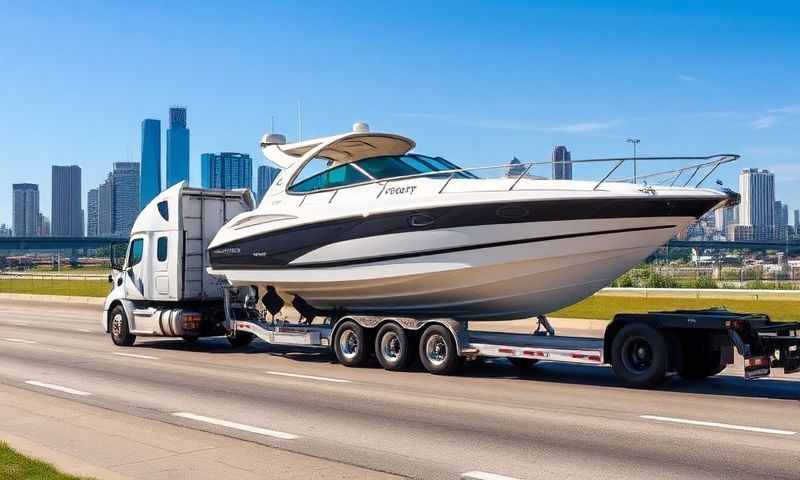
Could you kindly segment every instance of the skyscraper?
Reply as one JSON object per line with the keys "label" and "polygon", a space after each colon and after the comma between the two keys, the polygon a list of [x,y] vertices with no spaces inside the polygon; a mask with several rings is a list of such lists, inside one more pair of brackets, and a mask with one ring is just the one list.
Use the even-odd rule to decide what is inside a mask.
{"label": "skyscraper", "polygon": [[10,228],[4,223],[0,225],[0,238],[11,237],[13,232],[11,228]]}
{"label": "skyscraper", "polygon": [[782,205],[782,210],[781,215],[782,219],[782,223],[785,227],[789,225],[789,213],[788,204],[783,203],[785,204]]}
{"label": "skyscraper", "polygon": [[774,208],[773,212],[774,218],[774,226],[786,226],[783,222],[783,214],[784,206],[782,202],[777,199],[774,203]]}
{"label": "skyscraper", "polygon": [[99,236],[98,227],[98,203],[99,189],[95,188],[88,191],[87,196],[87,237],[95,237]]}
{"label": "skyscraper", "polygon": [[98,188],[97,225],[97,230],[98,236],[109,236],[113,234],[113,174],[109,174],[106,180]]}
{"label": "skyscraper", "polygon": [[565,146],[555,146],[552,155],[553,179],[566,180],[572,180],[572,171],[571,154]]}
{"label": "skyscraper", "polygon": [[245,188],[252,189],[252,160],[250,155],[232,152],[222,152],[218,154],[210,153],[201,154],[202,187],[207,188],[215,188],[226,189]]}
{"label": "skyscraper", "polygon": [[800,209],[795,209],[793,212],[794,220],[794,225],[795,231],[799,236],[800,234]]}
{"label": "skyscraper", "polygon": [[257,196],[259,204],[264,197],[277,176],[281,171],[277,168],[266,165],[262,165],[258,167],[257,183],[258,191]]}
{"label": "skyscraper", "polygon": [[171,107],[169,111],[169,128],[167,132],[167,175],[166,188],[176,184],[182,181],[189,181],[189,174],[190,170],[189,165],[189,129],[186,128],[187,124],[186,108],[182,107]]}
{"label": "skyscraper", "polygon": [[140,210],[144,208],[161,190],[161,148],[160,121],[155,119],[144,119],[141,125],[141,170],[140,193]]}
{"label": "skyscraper", "polygon": [[81,203],[82,192],[81,187],[81,170],[79,166],[72,165],[70,166],[52,166],[52,192],[51,215],[51,235],[59,237],[84,237]]}
{"label": "skyscraper", "polygon": [[38,222],[39,228],[38,236],[46,237],[51,235],[51,223],[49,218],[40,213],[39,214],[39,218]]}
{"label": "skyscraper", "polygon": [[136,162],[115,162],[112,176],[112,235],[125,236],[129,235],[135,220],[139,212],[139,194],[140,164]]}
{"label": "skyscraper", "polygon": [[774,184],[774,175],[768,171],[752,168],[743,170],[739,177],[739,189],[741,196],[741,201],[739,207],[739,223],[748,226],[775,226],[774,207],[775,203]]}
{"label": "skyscraper", "polygon": [[20,183],[22,184],[12,184],[13,235],[17,237],[30,237],[39,236],[40,230],[39,193],[37,184]]}

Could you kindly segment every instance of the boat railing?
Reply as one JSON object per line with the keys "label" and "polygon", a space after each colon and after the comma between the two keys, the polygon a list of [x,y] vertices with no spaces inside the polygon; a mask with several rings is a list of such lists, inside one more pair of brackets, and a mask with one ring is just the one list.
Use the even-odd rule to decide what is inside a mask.
{"label": "boat railing", "polygon": [[[607,170],[599,181],[590,184],[592,190],[597,190],[605,183],[611,182],[642,183],[646,185],[665,185],[687,187],[696,179],[692,186],[698,188],[722,165],[736,160],[741,156],[734,154],[718,154],[705,156],[626,157],[612,158],[596,158],[572,160],[568,162],[554,161],[536,161],[442,170],[370,180],[353,184],[305,192],[302,196],[332,191],[331,203],[339,190],[373,184],[381,184],[382,187],[376,198],[380,198],[391,183],[422,178],[444,178],[445,180],[438,193],[444,193],[454,178],[492,178],[478,176],[482,173],[491,170],[505,169],[506,173],[503,177],[511,180],[511,185],[501,191],[513,191],[523,179],[545,180],[546,178],[529,175],[530,171],[537,166],[571,163],[573,165],[590,165],[610,163],[611,167]],[[611,178],[625,164],[635,162],[691,162],[691,165],[632,177]]]}

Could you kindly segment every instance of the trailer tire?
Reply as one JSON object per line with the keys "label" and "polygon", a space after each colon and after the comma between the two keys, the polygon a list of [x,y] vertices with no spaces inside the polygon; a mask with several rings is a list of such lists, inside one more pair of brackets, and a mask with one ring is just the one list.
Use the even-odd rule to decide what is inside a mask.
{"label": "trailer tire", "polygon": [[228,341],[233,348],[240,348],[248,346],[254,339],[254,335],[248,332],[238,331],[234,333],[229,333],[225,335]]}
{"label": "trailer tire", "polygon": [[463,358],[458,355],[456,343],[450,331],[442,325],[434,324],[425,329],[420,337],[419,348],[419,357],[425,369],[432,374],[445,375],[454,373],[460,369],[463,364]]}
{"label": "trailer tire", "polygon": [[726,368],[727,364],[723,360],[722,352],[720,350],[700,349],[687,349],[683,350],[683,362],[679,374],[683,379],[693,381],[701,380],[711,376],[716,375]]}
{"label": "trailer tire", "polygon": [[667,339],[661,332],[648,325],[637,323],[624,326],[615,336],[612,343],[612,367],[617,377],[630,386],[639,387],[648,387],[655,386],[663,382],[666,377],[669,351]]}
{"label": "trailer tire", "polygon": [[136,336],[130,333],[129,323],[123,305],[117,305],[112,309],[109,321],[109,331],[110,331],[113,343],[118,346],[132,346],[136,340]]}
{"label": "trailer tire", "polygon": [[365,329],[352,320],[346,320],[340,324],[336,330],[333,343],[334,351],[338,361],[343,365],[350,367],[355,367],[364,366],[369,359],[368,344],[368,340]]}
{"label": "trailer tire", "polygon": [[379,363],[384,369],[392,371],[398,371],[406,369],[412,354],[407,333],[404,329],[395,323],[390,322],[383,325],[379,330],[375,339],[375,352]]}

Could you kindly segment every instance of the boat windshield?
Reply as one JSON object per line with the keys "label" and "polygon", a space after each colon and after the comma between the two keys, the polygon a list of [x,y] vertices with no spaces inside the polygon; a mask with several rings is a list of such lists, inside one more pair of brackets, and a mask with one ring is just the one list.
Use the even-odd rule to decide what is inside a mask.
{"label": "boat windshield", "polygon": [[[352,163],[376,179],[382,179],[432,173],[441,171],[447,173],[426,175],[435,178],[448,178],[452,173],[447,171],[458,170],[460,167],[440,157],[433,157],[417,154],[406,154],[404,155],[389,155],[366,158]],[[476,176],[468,172],[455,172],[453,178],[477,178]]]}

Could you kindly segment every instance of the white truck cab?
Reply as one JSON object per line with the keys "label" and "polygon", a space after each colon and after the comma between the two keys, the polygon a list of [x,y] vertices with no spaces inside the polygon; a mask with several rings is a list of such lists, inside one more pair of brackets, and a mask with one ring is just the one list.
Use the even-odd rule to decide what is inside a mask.
{"label": "white truck cab", "polygon": [[214,318],[215,304],[221,309],[225,280],[208,275],[206,252],[208,245],[222,225],[237,215],[253,209],[256,205],[250,190],[216,190],[192,188],[183,182],[163,191],[145,207],[135,221],[123,263],[116,266],[112,276],[113,288],[105,301],[102,326],[118,344],[132,344],[136,336],[177,336],[191,339],[214,332],[215,324],[223,320]]}

